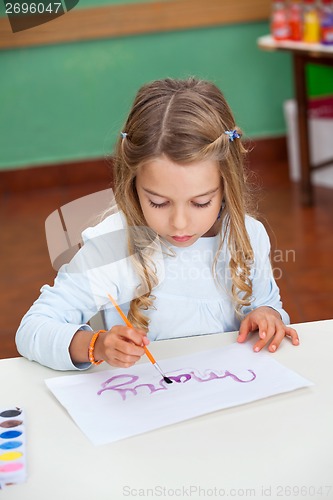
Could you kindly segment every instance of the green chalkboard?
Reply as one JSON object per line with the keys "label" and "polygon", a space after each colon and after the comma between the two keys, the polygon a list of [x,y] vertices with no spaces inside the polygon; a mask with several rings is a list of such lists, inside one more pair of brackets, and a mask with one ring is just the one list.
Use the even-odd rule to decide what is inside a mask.
{"label": "green chalkboard", "polygon": [[48,164],[100,157],[111,152],[133,98],[139,86],[147,81],[168,76],[181,78],[191,75],[213,80],[223,90],[233,109],[238,123],[248,137],[284,135],[286,129],[283,114],[283,101],[293,96],[292,68],[290,55],[285,53],[269,53],[259,50],[256,43],[257,38],[267,33],[269,28],[267,22],[258,22],[201,29],[64,44],[6,50],[0,51],[0,168],[5,169]]}

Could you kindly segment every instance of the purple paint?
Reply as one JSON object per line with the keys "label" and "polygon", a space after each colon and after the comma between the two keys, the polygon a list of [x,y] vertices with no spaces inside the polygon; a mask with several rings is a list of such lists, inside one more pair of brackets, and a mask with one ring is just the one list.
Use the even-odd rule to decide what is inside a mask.
{"label": "purple paint", "polygon": [[[139,384],[132,387],[128,387],[131,383],[135,383],[139,378],[138,376],[127,374],[120,374],[122,375],[117,375],[110,378],[102,384],[102,389],[97,392],[98,395],[100,395],[105,391],[111,390],[118,392],[125,401],[127,392],[137,395],[137,389],[141,387],[147,387],[151,393],[156,392],[162,390],[166,390],[167,386],[163,385],[165,382],[162,378],[159,382],[159,387],[156,387],[152,384]],[[122,379],[125,381],[111,386],[109,384]]]}
{"label": "purple paint", "polygon": [[[148,389],[150,394],[163,390],[167,390],[169,386],[164,384],[166,383],[162,378],[157,385],[151,384],[150,383],[133,385],[139,380],[139,376],[128,374],[119,374],[111,377],[100,385],[103,387],[96,393],[99,395],[106,391],[115,391],[121,396],[122,400],[126,400],[128,392],[136,396],[139,388],[144,387]],[[248,383],[253,381],[256,379],[256,375],[254,371],[249,369],[247,371],[253,376],[245,381],[227,370],[223,373],[209,369],[203,375],[194,371],[190,371],[189,373],[182,373],[178,375],[169,376],[170,379],[178,383],[185,383],[192,379],[197,382],[201,383],[219,379],[224,379],[229,377],[234,381],[240,383]]]}
{"label": "purple paint", "polygon": [[[169,378],[174,381],[178,383],[184,383],[192,379],[191,373],[194,373],[192,372],[190,373],[184,373],[177,376],[170,376]],[[185,380],[182,380],[183,379]]]}
{"label": "purple paint", "polygon": [[208,370],[209,374],[198,376],[193,370],[189,373],[183,374],[178,375],[180,376],[170,376],[171,379],[178,383],[182,382],[182,377],[185,377],[184,383],[191,379],[195,380],[201,383],[213,380],[222,379],[227,377],[231,377],[234,381],[242,383],[246,383],[251,382],[256,378],[256,374],[251,370],[247,370],[252,374],[252,378],[248,380],[243,380],[238,377],[234,374],[228,371],[225,371],[224,374],[220,374],[220,373]]}

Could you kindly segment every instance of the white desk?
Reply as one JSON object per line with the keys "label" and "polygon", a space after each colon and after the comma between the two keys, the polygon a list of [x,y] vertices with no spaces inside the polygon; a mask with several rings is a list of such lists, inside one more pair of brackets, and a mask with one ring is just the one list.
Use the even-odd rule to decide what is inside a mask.
{"label": "white desk", "polygon": [[[333,500],[333,372],[332,368],[333,338],[333,320],[296,325],[301,341],[300,347],[294,347],[286,340],[273,356],[280,362],[314,382],[315,386],[210,414],[109,445],[94,447],[77,427],[60,404],[47,389],[43,379],[63,374],[19,358],[0,361],[1,391],[1,407],[22,406],[26,412],[28,467],[28,480],[25,484],[8,487],[0,493],[1,500],[19,499],[48,500],[85,500],[91,498],[102,500],[120,500],[124,498],[188,498],[195,499],[232,497],[257,499],[268,498],[276,499],[283,498],[309,500]],[[153,345],[157,360],[230,344],[237,336],[231,333],[160,342]],[[96,370],[110,368],[100,365]]]}

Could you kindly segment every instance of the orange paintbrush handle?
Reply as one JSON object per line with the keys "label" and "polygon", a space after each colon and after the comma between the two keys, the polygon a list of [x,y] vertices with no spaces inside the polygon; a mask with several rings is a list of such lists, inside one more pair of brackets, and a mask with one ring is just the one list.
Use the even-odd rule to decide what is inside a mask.
{"label": "orange paintbrush handle", "polygon": [[151,362],[151,363],[155,365],[156,363],[156,361],[151,353],[145,345],[144,347],[145,353]]}
{"label": "orange paintbrush handle", "polygon": [[123,312],[119,306],[110,294],[108,294],[108,297],[124,321],[128,327],[133,328],[132,324],[130,322]]}
{"label": "orange paintbrush handle", "polygon": [[[108,297],[128,327],[133,328],[134,328],[130,321],[128,319],[123,312],[119,306],[110,294],[108,294]],[[153,364],[156,364],[156,362],[153,356],[147,348],[148,347],[144,346],[145,353],[149,359]]]}

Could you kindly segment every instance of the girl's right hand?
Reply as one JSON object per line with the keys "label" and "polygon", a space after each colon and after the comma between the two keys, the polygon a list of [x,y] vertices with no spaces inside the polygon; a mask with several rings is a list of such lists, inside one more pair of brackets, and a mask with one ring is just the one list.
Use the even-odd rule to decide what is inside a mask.
{"label": "girl's right hand", "polygon": [[133,366],[142,356],[145,352],[143,346],[149,345],[149,340],[145,331],[136,329],[133,329],[126,326],[118,325],[112,327],[109,331],[100,333],[95,344],[94,355],[96,360],[102,359],[103,360],[112,366],[126,368]]}

